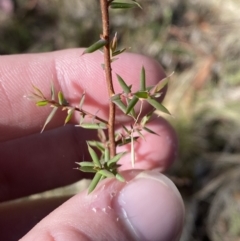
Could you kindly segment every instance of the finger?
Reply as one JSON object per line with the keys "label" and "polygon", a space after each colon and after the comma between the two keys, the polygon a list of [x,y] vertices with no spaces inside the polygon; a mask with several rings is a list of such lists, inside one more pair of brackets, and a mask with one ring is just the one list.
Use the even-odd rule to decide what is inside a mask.
{"label": "finger", "polygon": [[[0,201],[5,201],[33,194],[58,187],[70,184],[82,178],[87,178],[86,174],[73,169],[77,167],[76,162],[85,161],[91,161],[87,149],[86,140],[91,140],[96,139],[96,132],[78,128],[68,125],[69,126],[59,128],[39,134],[32,135],[22,138],[2,143],[0,143],[0,151],[1,155],[0,166],[0,177],[1,181],[0,196]],[[157,168],[162,171],[169,167],[176,157],[177,149],[177,139],[174,131],[167,121],[161,118],[157,118],[147,126],[159,135],[155,135],[148,133],[143,133],[145,139],[140,138],[134,145],[136,158],[135,163],[135,168],[147,170]],[[126,154],[121,161],[121,170],[132,169],[131,154]],[[118,151],[131,151],[130,145],[126,145],[118,149]]]}
{"label": "finger", "polygon": [[14,199],[62,186],[70,184],[80,179],[92,177],[75,169],[79,166],[75,163],[85,160],[90,160],[86,145],[86,139],[96,139],[96,132],[77,128],[71,125],[47,131],[41,134],[36,134],[30,135],[24,138],[19,138],[11,141],[0,143],[0,153],[1,157],[0,164],[0,202]]}
{"label": "finger", "polygon": [[[18,201],[4,203],[0,205],[0,240],[13,241],[19,240],[22,237],[34,226],[39,222],[46,216],[55,209],[70,198],[69,196],[64,196],[62,197],[57,197],[41,199],[29,199]],[[12,231],[14,227],[14,232]]]}
{"label": "finger", "polygon": [[[50,108],[36,108],[35,104],[26,100],[23,96],[32,92],[32,85],[38,87],[46,96],[50,92],[51,80],[58,90],[61,89],[65,95],[66,99],[74,105],[77,105],[83,92],[86,91],[86,101],[84,107],[94,115],[97,111],[100,117],[107,119],[109,97],[108,96],[103,70],[101,66],[103,62],[103,55],[99,52],[88,54],[81,56],[83,49],[73,49],[49,53],[25,55],[5,56],[1,56],[0,61],[0,72],[1,76],[0,89],[1,94],[0,99],[1,104],[0,109],[1,116],[0,123],[0,133],[1,131],[0,141],[16,138],[40,131],[45,120],[50,112]],[[139,86],[140,73],[142,66],[145,66],[148,85],[153,85],[159,82],[165,75],[162,69],[158,63],[152,59],[144,56],[126,53],[121,55],[117,61],[113,62],[113,76],[114,86],[117,93],[121,91],[120,87],[116,82],[116,73],[121,75],[127,81],[129,85],[133,85],[131,90],[136,91]],[[63,115],[58,114],[51,124],[50,128],[56,127],[63,124]]]}
{"label": "finger", "polygon": [[[101,185],[95,192],[90,195],[86,195],[86,191],[75,196],[58,208],[39,223],[25,236],[20,241],[37,240],[66,240],[70,241],[81,240],[141,240],[176,241],[180,236],[183,223],[184,209],[183,203],[179,193],[173,183],[167,178],[161,174],[152,172],[143,172],[136,176],[126,184],[121,184],[114,180],[108,180]],[[137,175],[132,172],[127,175]]]}

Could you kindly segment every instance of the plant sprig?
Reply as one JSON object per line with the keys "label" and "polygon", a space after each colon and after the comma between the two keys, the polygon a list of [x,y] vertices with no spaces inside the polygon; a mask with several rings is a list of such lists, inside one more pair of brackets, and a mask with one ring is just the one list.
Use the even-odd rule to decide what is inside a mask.
{"label": "plant sprig", "polygon": [[[55,115],[58,109],[66,110],[66,116],[64,124],[68,123],[76,111],[80,116],[79,127],[90,129],[97,129],[99,140],[91,140],[87,141],[88,151],[92,160],[77,162],[79,171],[93,173],[94,177],[87,192],[91,193],[96,187],[100,181],[106,178],[115,178],[122,182],[124,179],[118,171],[120,166],[118,162],[126,152],[116,153],[116,147],[128,144],[131,144],[131,157],[132,165],[134,168],[135,158],[134,142],[140,138],[144,138],[143,130],[156,135],[158,135],[147,126],[150,121],[156,109],[166,114],[171,114],[158,100],[162,93],[164,88],[168,83],[169,77],[159,81],[155,86],[147,86],[147,78],[144,65],[140,71],[139,89],[133,92],[131,87],[119,74],[115,75],[122,90],[120,93],[115,93],[112,80],[112,70],[111,63],[117,60],[116,56],[122,54],[127,48],[118,49],[118,41],[117,33],[110,40],[109,21],[109,8],[114,9],[120,9],[124,10],[136,7],[142,8],[136,0],[100,0],[102,16],[103,31],[98,41],[86,48],[82,55],[90,54],[98,50],[104,51],[104,63],[101,64],[105,73],[109,99],[109,116],[107,121],[86,111],[84,107],[86,92],[82,93],[79,104],[79,106],[72,106],[67,100],[63,92],[58,90],[57,96],[53,83],[51,86],[51,97],[47,99],[38,87],[33,86],[33,94],[27,97],[35,100],[37,106],[42,107],[48,105],[53,108],[46,120],[42,129],[42,132]],[[132,123],[128,126],[123,125],[121,131],[115,132],[115,110],[116,106],[121,111],[132,118]],[[152,110],[147,114],[142,116],[142,111],[143,105],[147,104],[151,106]],[[104,130],[107,129],[107,137]],[[140,109],[135,107],[140,105]]]}

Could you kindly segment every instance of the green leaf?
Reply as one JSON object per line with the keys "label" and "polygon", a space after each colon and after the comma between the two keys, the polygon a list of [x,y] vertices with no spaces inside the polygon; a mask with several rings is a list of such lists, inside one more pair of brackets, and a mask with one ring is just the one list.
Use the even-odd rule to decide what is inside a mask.
{"label": "green leaf", "polygon": [[82,95],[79,105],[79,109],[82,110],[82,107],[84,103],[85,99],[85,91]]}
{"label": "green leaf", "polygon": [[101,39],[99,40],[86,49],[85,50],[82,55],[86,54],[87,53],[92,53],[99,49],[100,49],[106,45],[107,43],[108,42],[104,39]]}
{"label": "green leaf", "polygon": [[170,79],[170,77],[171,77],[173,73],[171,74],[167,77],[159,81],[157,85],[156,85],[151,89],[151,93],[155,94],[156,93],[163,89],[168,83]]}
{"label": "green leaf", "polygon": [[145,73],[145,69],[143,66],[141,72],[140,85],[140,89],[141,91],[145,91],[146,89],[146,82]]}
{"label": "green leaf", "polygon": [[123,124],[122,126],[123,128],[127,134],[131,134],[131,131],[127,129]]}
{"label": "green leaf", "polygon": [[107,170],[101,170],[99,171],[98,172],[98,173],[108,178],[112,178],[116,176],[115,175],[109,171]]}
{"label": "green leaf", "polygon": [[146,124],[151,118],[155,110],[153,110],[151,111],[143,117],[140,124],[142,125],[140,126],[145,126]]}
{"label": "green leaf", "polygon": [[132,167],[134,167],[135,161],[135,153],[134,144],[133,133],[131,136],[131,159]]}
{"label": "green leaf", "polygon": [[158,135],[159,136],[157,133],[146,127],[143,127],[144,130],[152,134]]}
{"label": "green leaf", "polygon": [[67,106],[68,104],[68,103],[64,97],[63,93],[60,91],[58,93],[58,100],[60,105],[63,106]]}
{"label": "green leaf", "polygon": [[88,190],[88,194],[90,194],[96,187],[100,180],[102,176],[101,174],[97,173],[96,173],[94,177],[89,186]]}
{"label": "green leaf", "polygon": [[96,165],[92,162],[88,162],[85,161],[77,163],[82,167],[93,167]]}
{"label": "green leaf", "polygon": [[113,164],[117,163],[121,158],[125,153],[126,155],[126,152],[121,152],[123,153],[120,153],[116,155],[107,162],[107,166],[109,167]]}
{"label": "green leaf", "polygon": [[148,103],[152,105],[155,109],[170,115],[172,114],[160,103],[156,100],[154,99],[149,98],[148,100],[147,98]]}
{"label": "green leaf", "polygon": [[123,176],[118,173],[116,175],[116,179],[122,182],[125,182],[125,180]]}
{"label": "green leaf", "polygon": [[35,95],[43,99],[46,99],[40,89],[37,88],[37,87],[33,85],[34,90],[35,90],[37,95]]}
{"label": "green leaf", "polygon": [[130,3],[118,2],[114,2],[110,3],[110,7],[113,9],[128,9],[138,7],[140,7],[140,5],[134,1],[133,2],[135,3]]}
{"label": "green leaf", "polygon": [[53,82],[51,82],[51,100],[55,101],[55,88]]}
{"label": "green leaf", "polygon": [[108,148],[105,148],[104,153],[104,161],[107,162],[108,162],[110,157],[110,153]]}
{"label": "green leaf", "polygon": [[96,166],[100,168],[101,168],[101,164],[99,160],[98,156],[91,146],[87,143],[88,145],[88,150],[93,161],[93,162],[95,165]]}
{"label": "green leaf", "polygon": [[110,45],[112,51],[114,52],[116,50],[117,46],[117,33],[115,33],[114,37],[111,42]]}
{"label": "green leaf", "polygon": [[126,110],[127,108],[121,100],[120,99],[118,100],[113,101],[114,104],[121,110],[122,110],[123,113],[126,113]]}
{"label": "green leaf", "polygon": [[[135,120],[136,116],[136,113],[134,109],[134,108],[129,112],[129,116],[133,117]],[[126,100],[128,106],[131,100],[128,98]],[[124,113],[126,113],[125,111]]]}
{"label": "green leaf", "polygon": [[120,77],[117,73],[117,78],[120,85],[124,92],[125,93],[127,94],[131,92],[131,89],[129,87],[121,77],[121,75]]}
{"label": "green leaf", "polygon": [[60,91],[58,93],[58,100],[60,105],[63,105],[64,99],[63,93]]}
{"label": "green leaf", "polygon": [[101,150],[99,151],[104,152],[105,149],[104,144],[98,141],[88,141],[88,143],[90,146],[98,148],[98,150]]}
{"label": "green leaf", "polygon": [[142,135],[141,131],[137,129],[138,130],[136,130],[140,137],[146,141],[143,134]]}
{"label": "green leaf", "polygon": [[96,171],[93,167],[87,166],[83,166],[85,167],[80,167],[79,170],[83,172],[92,173],[96,173]]}
{"label": "green leaf", "polygon": [[137,103],[139,99],[135,96],[133,96],[133,98],[129,101],[125,114],[129,114],[134,107]]}
{"label": "green leaf", "polygon": [[75,110],[74,108],[70,108],[72,109],[68,109],[68,114],[65,120],[64,125],[66,125],[71,119]]}
{"label": "green leaf", "polygon": [[[116,142],[117,146],[122,146],[130,143],[131,142],[131,138],[127,138],[125,139],[123,140],[125,141],[121,140],[117,141],[117,144]],[[135,136],[137,137],[133,137],[134,142],[135,141],[140,137]]]}
{"label": "green leaf", "polygon": [[45,106],[49,103],[48,100],[42,100],[44,101],[39,101],[35,104],[38,106]]}
{"label": "green leaf", "polygon": [[138,96],[136,97],[143,99],[147,99],[149,96],[149,94],[145,91],[139,91],[135,93],[134,92],[134,96]]}
{"label": "green leaf", "polygon": [[118,50],[113,52],[112,55],[113,57],[118,55],[126,51],[126,48],[122,48],[124,49]]}
{"label": "green leaf", "polygon": [[135,0],[130,0],[133,2],[141,9],[142,9],[142,6]]}
{"label": "green leaf", "polygon": [[41,133],[42,133],[46,126],[52,119],[56,112],[58,108],[59,107],[54,107],[51,112],[47,118],[41,131]]}
{"label": "green leaf", "polygon": [[81,125],[77,125],[75,126],[79,126],[86,129],[107,129],[107,125],[104,123],[82,123]]}

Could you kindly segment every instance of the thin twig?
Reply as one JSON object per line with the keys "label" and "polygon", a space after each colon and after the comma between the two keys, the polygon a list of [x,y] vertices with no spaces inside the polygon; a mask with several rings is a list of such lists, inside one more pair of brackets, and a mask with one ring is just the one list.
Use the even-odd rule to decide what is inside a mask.
{"label": "thin twig", "polygon": [[64,106],[59,104],[59,103],[55,101],[49,100],[46,99],[50,105],[58,107],[67,108],[65,109],[73,108],[74,110],[84,114],[85,115],[87,115],[89,117],[93,117],[94,119],[99,121],[107,125],[108,125],[108,122],[105,120],[101,118],[96,115],[93,114],[89,112],[84,110],[85,109],[80,109],[77,107],[76,107],[69,105]]}
{"label": "thin twig", "polygon": [[[104,39],[108,42],[107,43],[104,47],[104,64],[106,79],[109,97],[112,97],[114,94],[114,90],[112,80],[111,62],[110,55],[110,46],[109,41],[110,43],[109,32],[109,10],[108,12],[109,2],[106,0],[100,0],[101,9],[102,17],[103,32],[102,37]],[[114,128],[115,122],[115,105],[113,102],[109,101],[109,109],[108,130],[108,137],[110,145],[109,147],[110,155],[111,158],[115,156],[116,155],[115,134],[114,136],[115,130],[115,126]]]}

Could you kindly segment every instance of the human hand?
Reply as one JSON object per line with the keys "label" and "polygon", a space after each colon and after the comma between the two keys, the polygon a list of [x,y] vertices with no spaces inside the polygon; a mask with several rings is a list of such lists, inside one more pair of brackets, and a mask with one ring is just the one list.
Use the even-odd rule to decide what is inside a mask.
{"label": "human hand", "polygon": [[[89,112],[94,113],[99,110],[98,115],[103,118],[107,118],[108,96],[104,81],[104,75],[101,67],[102,57],[101,53],[96,53],[80,57],[82,50],[76,49],[50,53],[9,56],[0,56],[0,116],[0,201],[7,201],[72,183],[87,176],[83,173],[73,170],[75,163],[88,158],[85,141],[95,137],[95,132],[70,126],[58,128],[63,124],[63,116],[60,112],[57,117],[53,119],[48,128],[43,134],[38,134],[49,112],[50,108],[36,108],[35,104],[24,99],[22,95],[30,93],[32,84],[38,87],[44,93],[49,93],[51,80],[57,88],[62,90],[68,100],[77,103],[82,92],[86,90],[86,101],[85,106]],[[6,204],[0,206],[0,240],[17,240],[28,231],[21,241],[50,240],[151,240],[174,241],[179,239],[183,223],[184,209],[181,197],[173,183],[165,176],[155,171],[140,171],[141,169],[148,170],[155,169],[164,170],[173,162],[177,149],[177,142],[175,133],[169,124],[160,117],[151,123],[151,127],[159,136],[146,133],[145,140],[139,140],[136,150],[136,170],[129,170],[129,156],[124,156],[122,170],[127,182],[121,183],[113,179],[105,179],[94,192],[88,196],[86,190],[70,198],[66,197],[44,200],[28,201],[12,205]],[[153,85],[163,78],[164,74],[160,66],[152,59],[142,56],[131,54],[122,54],[119,59],[113,63],[113,75],[116,82],[114,73],[118,73],[127,81],[132,81],[133,89],[138,87],[141,66],[145,67],[148,84]],[[129,121],[118,114],[118,119],[121,123]],[[72,123],[78,122],[77,114]],[[116,92],[120,91],[120,87],[116,84]],[[34,228],[30,230],[38,221],[40,221]]]}

